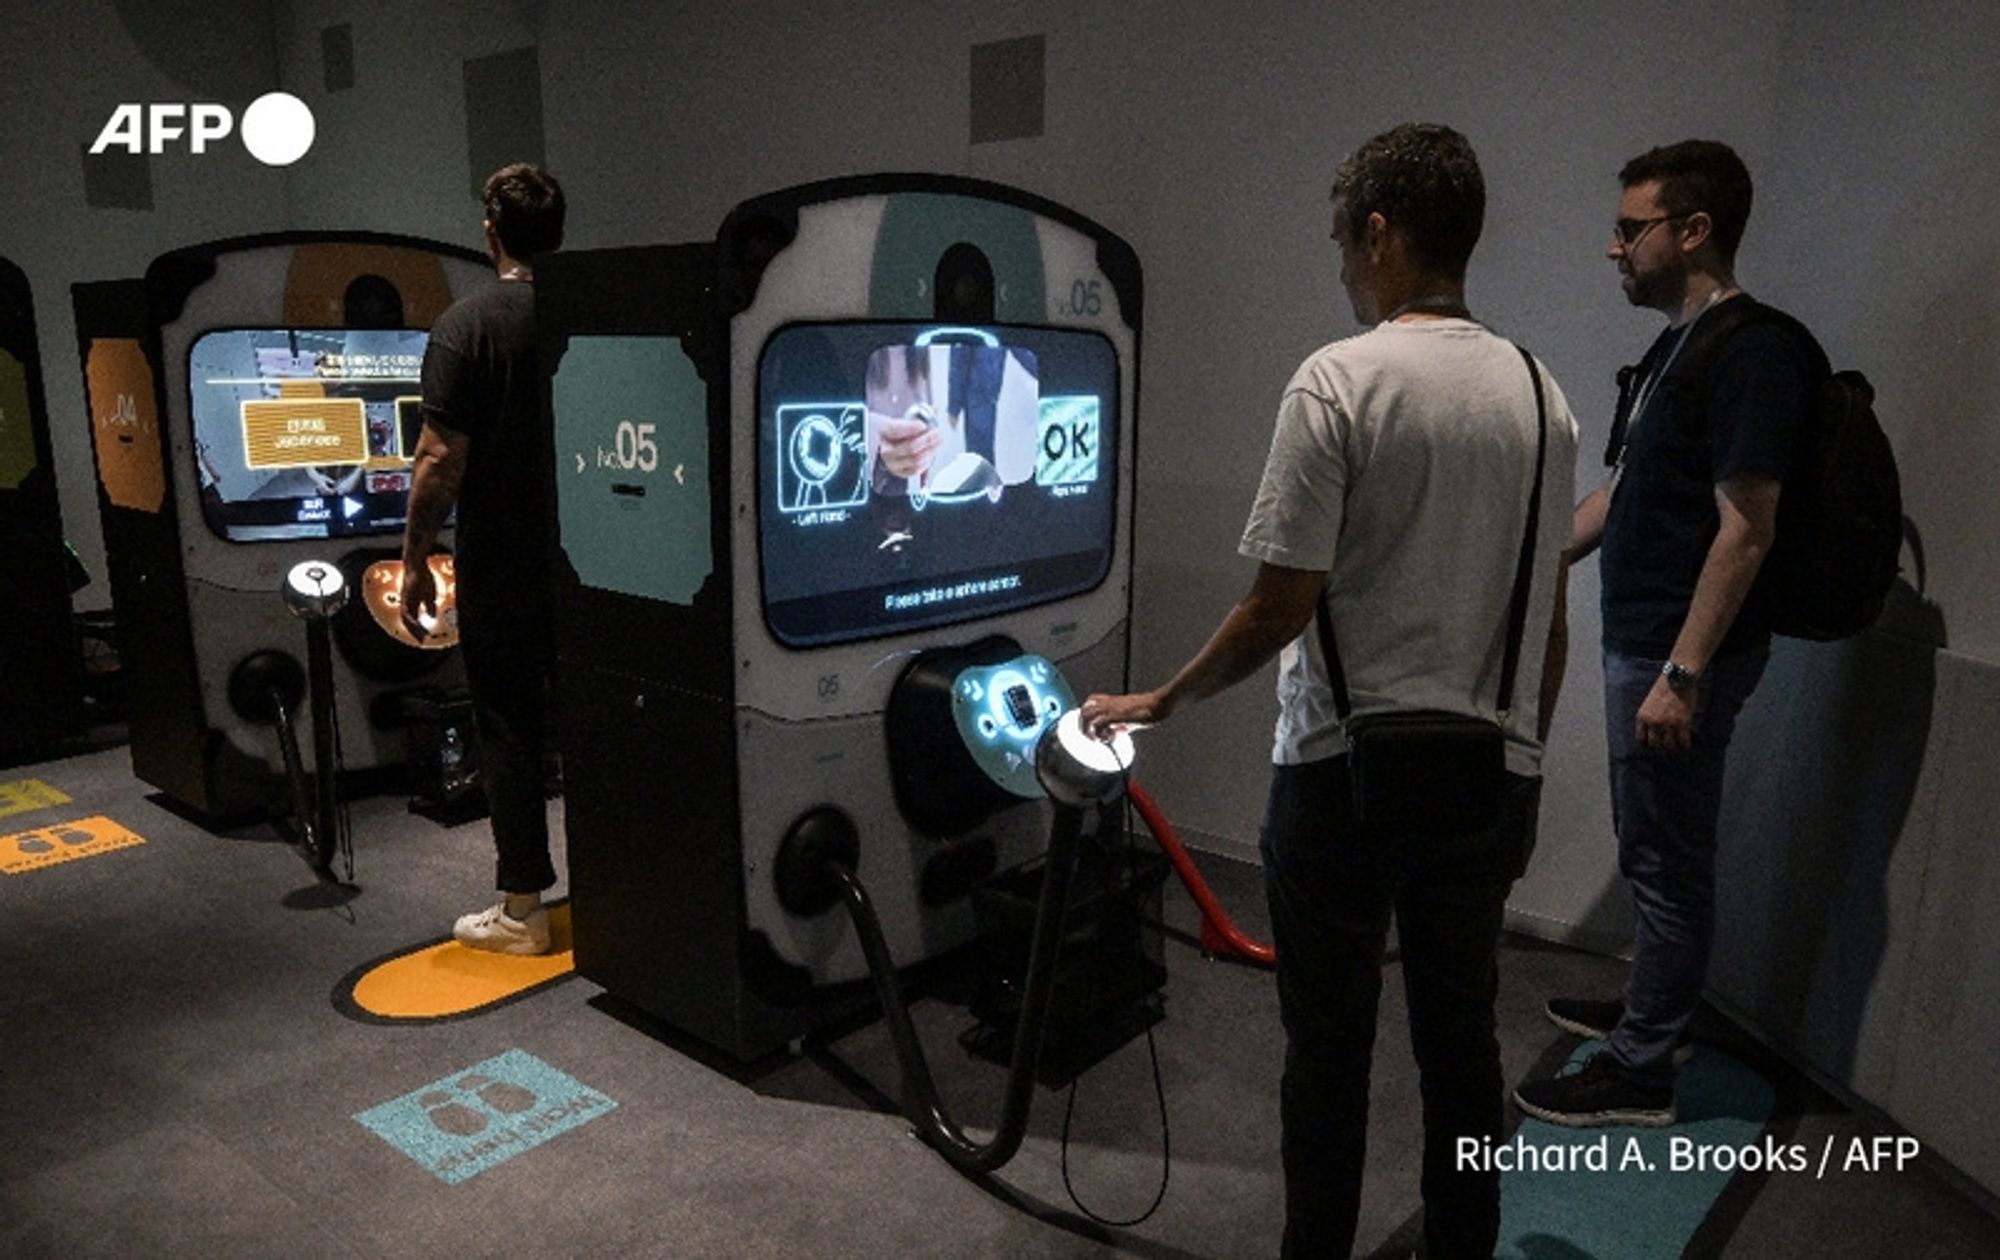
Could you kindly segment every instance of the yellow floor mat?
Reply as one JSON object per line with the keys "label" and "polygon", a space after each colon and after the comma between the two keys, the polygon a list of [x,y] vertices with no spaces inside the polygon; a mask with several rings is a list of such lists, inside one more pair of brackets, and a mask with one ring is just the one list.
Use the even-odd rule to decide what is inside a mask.
{"label": "yellow floor mat", "polygon": [[72,798],[54,786],[36,778],[0,783],[0,817],[36,810],[59,804],[69,803]]}

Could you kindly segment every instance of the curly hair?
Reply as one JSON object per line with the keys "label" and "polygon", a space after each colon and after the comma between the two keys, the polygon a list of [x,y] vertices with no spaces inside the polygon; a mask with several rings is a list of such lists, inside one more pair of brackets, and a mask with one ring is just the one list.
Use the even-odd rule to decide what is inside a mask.
{"label": "curly hair", "polygon": [[508,255],[524,261],[561,247],[566,207],[561,185],[548,173],[528,163],[515,163],[498,170],[485,181],[482,190],[483,211]]}
{"label": "curly hair", "polygon": [[1461,281],[1482,229],[1485,204],[1484,183],[1475,153],[1463,134],[1443,125],[1407,123],[1368,140],[1340,164],[1333,179],[1332,199],[1345,205],[1349,245],[1359,245],[1369,216],[1377,212],[1406,235],[1413,260],[1427,269]]}

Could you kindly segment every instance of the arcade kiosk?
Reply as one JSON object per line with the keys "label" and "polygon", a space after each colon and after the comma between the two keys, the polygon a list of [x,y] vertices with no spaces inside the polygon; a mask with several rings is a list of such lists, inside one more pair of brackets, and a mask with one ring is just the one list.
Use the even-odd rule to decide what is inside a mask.
{"label": "arcade kiosk", "polygon": [[308,560],[337,564],[357,597],[332,620],[332,722],[347,770],[400,768],[409,757],[410,708],[421,698],[463,686],[456,653],[395,641],[369,613],[395,583],[383,565],[398,561],[415,435],[420,428],[419,371],[430,324],[451,302],[494,278],[487,260],[472,251],[416,239],[370,234],[294,233],[231,240],[173,251],[155,260],[143,279],[78,284],[73,291],[112,589],[128,680],[132,760],[136,775],[186,807],[218,819],[269,809],[285,798],[284,733],[273,727],[272,700],[297,713],[305,684],[300,628],[278,594],[288,574]]}
{"label": "arcade kiosk", "polygon": [[[537,262],[537,302],[554,435],[561,544],[559,619],[569,876],[578,971],[620,998],[738,1059],[751,1060],[872,1002],[870,951],[904,969],[983,939],[992,921],[980,908],[1043,858],[1056,814],[1034,771],[1037,740],[1089,690],[1121,690],[1127,677],[1140,275],[1131,249],[1083,216],[1016,190],[950,177],[890,176],[815,184],[750,200],[728,216],[715,243],[557,254]],[[829,861],[866,884],[881,939],[868,951],[827,874]],[[1132,982],[1157,989],[1164,970],[1142,959]]]}
{"label": "arcade kiosk", "polygon": [[0,682],[0,760],[44,747],[73,732],[81,721],[82,662],[72,611],[70,581],[54,470],[31,291],[24,272],[0,258],[0,593],[0,660],[5,660],[4,682]]}

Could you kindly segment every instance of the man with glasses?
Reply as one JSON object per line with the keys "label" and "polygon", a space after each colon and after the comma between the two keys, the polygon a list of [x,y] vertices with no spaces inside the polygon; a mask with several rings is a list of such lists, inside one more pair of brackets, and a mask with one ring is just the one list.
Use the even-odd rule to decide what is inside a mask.
{"label": "man with glasses", "polygon": [[1752,204],[1751,175],[1732,149],[1713,141],[1687,141],[1651,150],[1627,163],[1609,250],[1629,301],[1661,312],[1670,321],[1636,368],[1623,371],[1607,481],[1575,508],[1570,560],[1581,559],[1601,545],[1603,652],[1612,802],[1620,869],[1633,891],[1636,925],[1632,966],[1622,1000],[1550,999],[1547,1016],[1566,1030],[1607,1041],[1575,1074],[1523,1085],[1514,1096],[1522,1110],[1545,1121],[1572,1126],[1673,1124],[1675,1064],[1688,1056],[1687,1029],[1703,986],[1712,941],[1716,834],[1726,751],[1738,712],[1764,672],[1772,617],[1757,575],[1773,542],[1780,491],[1809,418],[1813,388],[1828,372],[1825,356],[1800,325],[1742,293],[1733,263]]}

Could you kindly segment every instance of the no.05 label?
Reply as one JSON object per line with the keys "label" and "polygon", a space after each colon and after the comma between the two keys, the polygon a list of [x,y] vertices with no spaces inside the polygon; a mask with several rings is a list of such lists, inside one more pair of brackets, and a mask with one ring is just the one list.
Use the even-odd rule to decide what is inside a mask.
{"label": "no.05 label", "polygon": [[608,451],[600,445],[597,453],[599,467],[616,467],[628,471],[635,470],[650,473],[659,467],[659,449],[656,439],[657,425],[649,422],[641,423],[627,420],[618,424],[614,432],[612,448]]}

